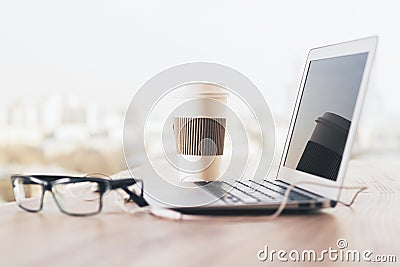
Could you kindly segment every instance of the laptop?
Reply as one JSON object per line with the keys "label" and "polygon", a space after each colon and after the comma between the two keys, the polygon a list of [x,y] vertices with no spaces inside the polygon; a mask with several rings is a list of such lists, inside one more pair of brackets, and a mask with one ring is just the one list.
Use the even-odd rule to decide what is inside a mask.
{"label": "laptop", "polygon": [[[317,182],[328,187],[304,183],[293,188],[289,195],[285,211],[297,211],[316,210],[324,208],[335,207],[340,195],[340,187],[344,181],[347,165],[350,159],[352,145],[354,140],[377,44],[377,36],[311,49],[306,62],[278,171],[275,179],[255,179],[239,180],[231,179],[227,181],[195,182],[192,188],[180,188],[176,186],[170,186],[146,175],[146,169],[139,170],[135,175],[145,177],[145,196],[150,205],[168,208],[188,214],[219,214],[223,215],[234,214],[268,214],[276,211],[283,200],[286,189],[293,183],[306,182]],[[152,194],[146,196],[146,192],[149,187]],[[172,205],[168,203],[182,203]]]}

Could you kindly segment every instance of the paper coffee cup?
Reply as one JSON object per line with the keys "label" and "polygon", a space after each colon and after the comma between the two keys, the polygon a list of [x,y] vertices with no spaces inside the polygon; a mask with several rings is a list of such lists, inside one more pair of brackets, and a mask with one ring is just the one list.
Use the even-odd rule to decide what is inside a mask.
{"label": "paper coffee cup", "polygon": [[183,86],[177,90],[176,96],[182,100],[182,104],[174,114],[174,120],[173,127],[174,131],[180,176],[181,182],[206,181],[213,181],[218,179],[221,174],[221,162],[224,150],[225,133],[226,123],[226,109],[227,99],[229,94],[226,90],[219,86],[211,84],[198,83]]}

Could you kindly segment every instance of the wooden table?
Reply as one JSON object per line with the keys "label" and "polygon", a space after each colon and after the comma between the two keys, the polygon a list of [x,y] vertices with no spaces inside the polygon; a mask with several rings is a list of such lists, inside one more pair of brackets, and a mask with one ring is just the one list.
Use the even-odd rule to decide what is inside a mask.
{"label": "wooden table", "polygon": [[[352,208],[342,206],[312,215],[284,215],[270,222],[263,217],[205,218],[195,220],[173,221],[157,218],[146,213],[131,214],[125,213],[118,208],[112,199],[105,200],[107,204],[103,213],[97,216],[82,218],[71,217],[61,214],[52,203],[52,199],[45,204],[44,212],[34,214],[28,213],[16,207],[15,203],[6,204],[0,207],[0,266],[265,266],[288,265],[303,266],[311,263],[291,262],[284,263],[277,260],[262,262],[257,259],[257,252],[267,245],[269,249],[290,251],[294,249],[300,251],[313,248],[317,253],[330,247],[337,249],[336,241],[343,237],[348,243],[348,249],[371,250],[374,254],[393,255],[397,256],[397,263],[382,263],[381,266],[398,266],[400,259],[400,156],[375,156],[351,161],[346,180],[347,185],[367,185],[369,190],[361,194]],[[335,262],[325,259],[324,266],[342,266],[345,262]],[[364,266],[365,262],[358,265]]]}

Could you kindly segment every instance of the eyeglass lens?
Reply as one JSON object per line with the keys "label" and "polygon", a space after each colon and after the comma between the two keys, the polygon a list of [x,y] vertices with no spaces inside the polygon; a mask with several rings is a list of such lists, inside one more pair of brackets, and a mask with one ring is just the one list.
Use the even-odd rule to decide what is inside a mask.
{"label": "eyeglass lens", "polygon": [[25,209],[32,211],[36,211],[40,210],[41,206],[43,191],[43,186],[32,181],[22,178],[18,178],[14,180],[14,188],[13,188],[16,200],[18,205],[19,205]]}
{"label": "eyeglass lens", "polygon": [[93,214],[99,212],[101,208],[101,197],[98,183],[89,181],[84,181],[80,182],[69,182],[57,184],[53,184],[52,191],[59,206],[64,212],[72,214],[80,215]]}

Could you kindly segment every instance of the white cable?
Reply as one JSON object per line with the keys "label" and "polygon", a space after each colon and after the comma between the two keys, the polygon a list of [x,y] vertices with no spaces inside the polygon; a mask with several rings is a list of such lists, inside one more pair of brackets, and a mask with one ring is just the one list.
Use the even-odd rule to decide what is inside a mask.
{"label": "white cable", "polygon": [[154,208],[150,206],[141,207],[137,207],[133,209],[129,209],[126,205],[127,201],[120,192],[116,191],[120,198],[115,201],[118,206],[124,211],[130,214],[142,213],[148,213],[154,216],[159,218],[178,221],[183,219],[183,214],[179,212],[170,209],[162,208]]}
{"label": "white cable", "polygon": [[272,220],[278,217],[283,211],[287,203],[291,190],[297,186],[303,184],[315,185],[320,186],[331,188],[353,190],[357,190],[349,204],[338,200],[337,202],[349,207],[353,204],[358,194],[368,188],[364,186],[342,186],[328,185],[316,182],[303,181],[301,182],[293,183],[286,189],[283,200],[280,204],[277,210],[272,214],[267,216],[267,219]]}

